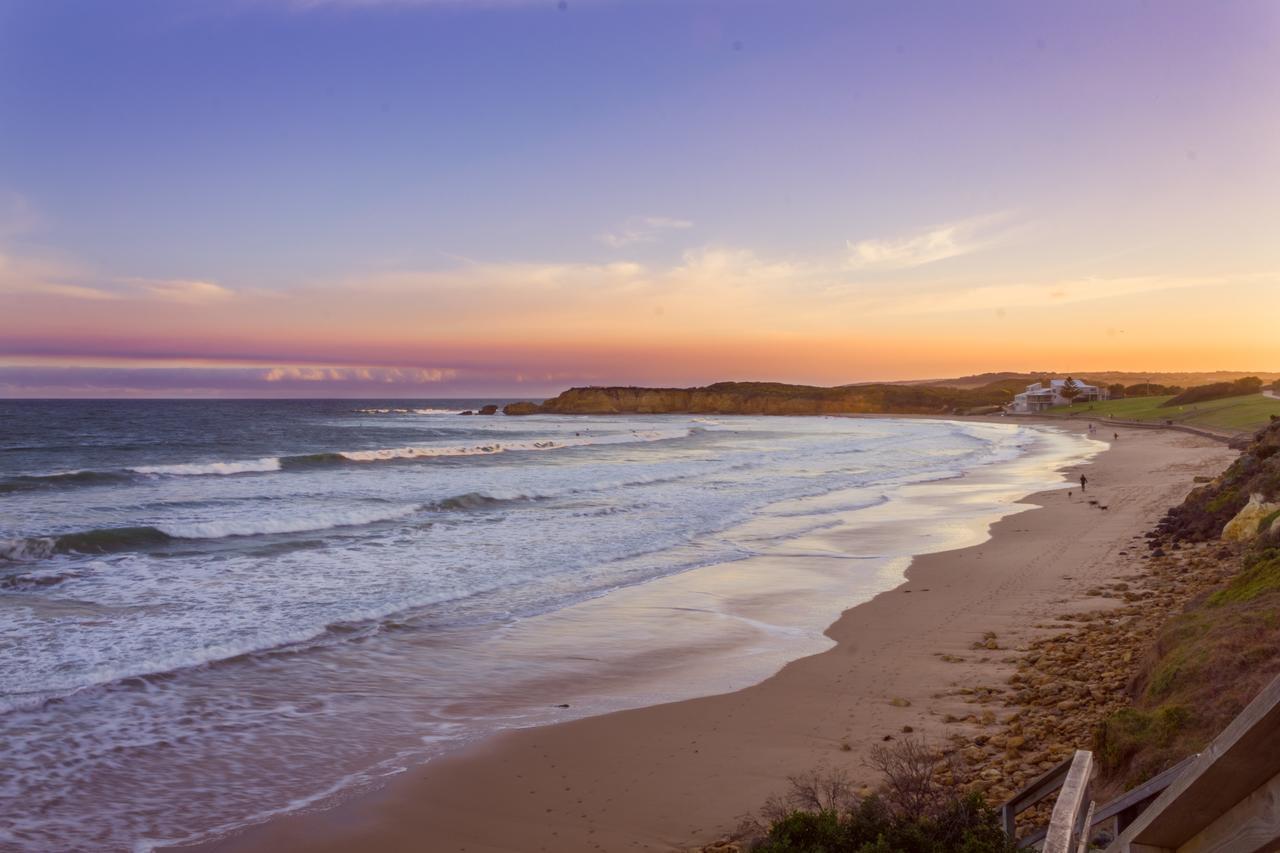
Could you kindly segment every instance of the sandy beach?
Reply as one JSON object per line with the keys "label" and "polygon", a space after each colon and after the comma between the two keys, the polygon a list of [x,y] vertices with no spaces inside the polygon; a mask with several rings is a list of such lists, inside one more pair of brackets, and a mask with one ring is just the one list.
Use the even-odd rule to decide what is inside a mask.
{"label": "sandy beach", "polygon": [[[976,546],[914,558],[902,586],[846,611],[827,632],[835,647],[788,664],[771,679],[736,692],[506,732],[404,773],[383,790],[325,811],[287,816],[200,849],[226,851],[339,850],[496,851],[682,850],[723,837],[769,796],[785,789],[787,776],[821,765],[846,767],[858,780],[875,781],[862,764],[868,748],[908,726],[926,738],[940,739],[956,726],[943,725],[943,715],[969,713],[959,699],[941,694],[970,680],[999,678],[1006,650],[1032,639],[1049,610],[1084,597],[1083,590],[1118,573],[1122,549],[1192,488],[1193,476],[1217,473],[1235,454],[1220,443],[1179,432],[1119,429],[1119,440],[1083,468],[1089,479],[1089,494],[1108,506],[1105,512],[1081,499],[1079,489],[1043,491],[1024,500],[1031,508],[994,523],[990,539]],[[973,651],[985,631],[999,634],[1001,649]],[[945,661],[943,655],[966,658],[960,663]]]}

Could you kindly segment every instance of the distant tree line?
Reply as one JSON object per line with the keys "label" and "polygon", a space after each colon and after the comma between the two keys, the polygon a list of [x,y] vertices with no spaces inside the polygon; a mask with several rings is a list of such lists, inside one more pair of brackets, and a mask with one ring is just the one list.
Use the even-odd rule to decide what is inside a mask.
{"label": "distant tree line", "polygon": [[1162,404],[1161,407],[1172,407],[1232,397],[1259,394],[1264,384],[1257,376],[1249,376],[1230,382],[1222,382],[1189,388]]}
{"label": "distant tree line", "polygon": [[1184,391],[1184,387],[1176,385],[1164,385],[1157,383],[1139,383],[1127,386],[1120,383],[1116,383],[1108,386],[1109,395],[1111,399],[1135,398],[1140,397],[1176,395]]}

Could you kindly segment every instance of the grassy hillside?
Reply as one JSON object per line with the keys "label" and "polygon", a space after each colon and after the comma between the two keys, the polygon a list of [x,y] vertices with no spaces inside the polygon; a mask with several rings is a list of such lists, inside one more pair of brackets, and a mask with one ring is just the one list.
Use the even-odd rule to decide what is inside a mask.
{"label": "grassy hillside", "polygon": [[978,388],[996,383],[1015,385],[1020,392],[1027,385],[1046,377],[1057,377],[1072,376],[1092,384],[1108,385],[1118,383],[1125,385],[1148,383],[1167,386],[1180,386],[1186,388],[1220,382],[1231,382],[1247,376],[1259,376],[1266,384],[1280,378],[1280,374],[1266,371],[1164,372],[1088,371],[1084,370],[1069,371],[1051,370],[1035,372],[995,372],[947,379],[915,380],[905,384],[917,384],[963,388]]}
{"label": "grassy hillside", "polygon": [[1126,420],[1176,423],[1235,432],[1251,432],[1269,423],[1272,416],[1280,417],[1280,400],[1256,394],[1209,401],[1185,406],[1161,407],[1173,397],[1162,396],[1113,400],[1056,407],[1046,411],[1045,415],[1072,416],[1113,417]]}
{"label": "grassy hillside", "polygon": [[[1132,705],[1109,716],[1097,732],[1095,744],[1106,780],[1121,788],[1133,785],[1203,747],[1280,671],[1280,528],[1271,515],[1259,521],[1252,539],[1243,543],[1221,543],[1217,557],[1234,570],[1225,584],[1193,601],[1163,627],[1130,688]],[[1259,433],[1235,463],[1212,482],[1193,491],[1181,505],[1170,510],[1150,541],[1153,555],[1175,550],[1185,543],[1214,543],[1226,524],[1255,493],[1271,503],[1280,500],[1280,425],[1278,421]]]}

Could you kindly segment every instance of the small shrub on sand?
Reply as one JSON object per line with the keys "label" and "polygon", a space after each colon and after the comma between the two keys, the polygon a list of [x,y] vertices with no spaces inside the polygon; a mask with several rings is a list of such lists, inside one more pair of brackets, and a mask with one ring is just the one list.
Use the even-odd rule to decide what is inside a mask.
{"label": "small shrub on sand", "polygon": [[1012,853],[1016,848],[1004,833],[996,814],[977,793],[964,794],[937,781],[945,768],[943,756],[920,741],[910,738],[873,748],[868,764],[884,776],[879,791],[866,797],[857,795],[845,771],[820,769],[791,779],[791,790],[785,796],[771,800],[763,812],[768,825],[760,828],[764,833],[751,849],[761,853]]}

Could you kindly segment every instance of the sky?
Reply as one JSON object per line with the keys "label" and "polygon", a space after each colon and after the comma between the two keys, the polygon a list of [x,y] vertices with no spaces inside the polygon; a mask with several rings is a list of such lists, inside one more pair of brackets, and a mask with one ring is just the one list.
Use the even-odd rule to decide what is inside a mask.
{"label": "sky", "polygon": [[955,376],[993,370],[1280,371],[1280,2],[963,2],[777,0],[0,0],[0,396],[545,397],[577,384],[689,385],[737,378],[823,384]]}

